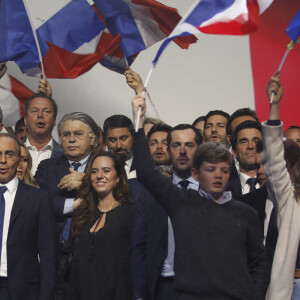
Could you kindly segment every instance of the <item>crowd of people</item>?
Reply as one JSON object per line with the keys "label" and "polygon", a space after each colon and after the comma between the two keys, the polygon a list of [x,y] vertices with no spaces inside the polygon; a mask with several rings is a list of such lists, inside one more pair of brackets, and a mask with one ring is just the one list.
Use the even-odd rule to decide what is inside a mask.
{"label": "crowd of people", "polygon": [[[58,124],[59,143],[53,139],[52,132],[55,125],[58,108],[52,97],[51,87],[46,78],[41,79],[38,90],[25,104],[25,117],[17,122],[13,133],[0,133],[0,300],[170,300],[234,300],[277,300],[300,299],[300,126],[292,126],[283,133],[283,126],[279,114],[283,91],[278,73],[273,75],[267,86],[268,98],[272,98],[268,120],[260,124],[254,109],[240,108],[231,115],[221,110],[213,110],[193,121],[172,127],[161,120],[146,117],[146,92],[139,74],[129,69],[125,73],[127,83],[137,93],[132,102],[132,119],[120,114],[108,117],[103,123],[103,129],[85,112],[72,112],[64,115]],[[0,113],[0,130],[4,130]],[[7,70],[1,65],[2,74]]]}

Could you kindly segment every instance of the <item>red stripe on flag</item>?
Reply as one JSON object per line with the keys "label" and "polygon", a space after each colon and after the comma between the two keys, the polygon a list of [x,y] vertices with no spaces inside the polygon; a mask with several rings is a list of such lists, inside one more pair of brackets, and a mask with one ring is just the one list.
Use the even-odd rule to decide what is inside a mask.
{"label": "red stripe on flag", "polygon": [[24,115],[24,107],[25,103],[29,97],[30,97],[35,93],[32,91],[27,87],[15,78],[13,76],[9,75],[11,83],[11,86],[12,92],[19,101],[20,109],[20,113],[22,118]]}
{"label": "red stripe on flag", "polygon": [[[285,31],[293,17],[300,9],[300,1],[290,0],[279,0],[273,2],[269,8],[261,16],[259,30],[250,36],[250,41],[252,65],[255,96],[256,111],[261,121],[268,119],[269,104],[266,92],[266,86],[273,73],[277,70],[287,48],[290,39]],[[281,106],[281,119],[284,123],[285,130],[291,125],[300,125],[299,114],[300,109],[299,94],[299,88],[298,84],[299,80],[300,64],[300,44],[295,44],[293,49],[290,52],[280,74],[281,79],[284,89],[284,94]]]}
{"label": "red stripe on flag", "polygon": [[44,64],[45,68],[45,73],[48,78],[75,78],[90,70],[95,64],[97,64],[104,54],[110,49],[116,45],[120,44],[121,39],[119,35],[115,37],[110,34],[103,32],[98,43],[95,53],[86,55],[76,54],[59,47],[53,44],[48,43],[50,49],[49,50],[43,59]]}

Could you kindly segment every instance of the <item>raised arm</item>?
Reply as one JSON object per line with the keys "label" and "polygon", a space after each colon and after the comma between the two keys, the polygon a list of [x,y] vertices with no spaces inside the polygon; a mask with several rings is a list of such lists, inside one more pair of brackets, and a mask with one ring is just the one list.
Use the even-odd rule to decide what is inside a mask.
{"label": "raised arm", "polygon": [[[270,104],[269,117],[268,121],[262,123],[263,136],[263,142],[264,146],[263,163],[267,177],[267,185],[268,191],[272,198],[278,205],[279,217],[288,200],[293,198],[293,189],[284,158],[283,135],[283,125],[280,121],[280,103],[283,95],[283,91],[278,74],[276,72],[270,80],[267,87],[267,92],[270,100],[273,92],[274,94],[273,102]],[[281,218],[279,218],[279,227]]]}

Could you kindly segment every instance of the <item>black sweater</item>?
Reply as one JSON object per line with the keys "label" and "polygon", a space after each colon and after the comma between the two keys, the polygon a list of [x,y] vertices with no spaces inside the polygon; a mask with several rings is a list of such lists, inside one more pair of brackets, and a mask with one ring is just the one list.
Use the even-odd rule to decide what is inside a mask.
{"label": "black sweater", "polygon": [[166,210],[171,219],[174,232],[175,244],[175,288],[181,295],[181,299],[208,299],[212,300],[239,299],[259,299],[263,300],[268,286],[270,270],[267,255],[263,246],[257,214],[252,208],[240,202],[233,200],[221,205],[203,197],[196,191],[179,189],[167,178],[161,174],[159,170],[155,168],[146,138],[141,129],[134,136],[133,152],[135,159],[138,179],[142,182]]}

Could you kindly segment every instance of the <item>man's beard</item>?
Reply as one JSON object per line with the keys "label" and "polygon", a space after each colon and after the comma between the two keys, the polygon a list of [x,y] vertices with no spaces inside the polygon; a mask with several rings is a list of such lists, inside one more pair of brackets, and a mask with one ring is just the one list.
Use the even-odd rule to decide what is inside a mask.
{"label": "man's beard", "polygon": [[119,156],[122,162],[126,162],[128,160],[132,157],[132,152],[129,150],[122,148],[116,148],[114,151],[115,154]]}

